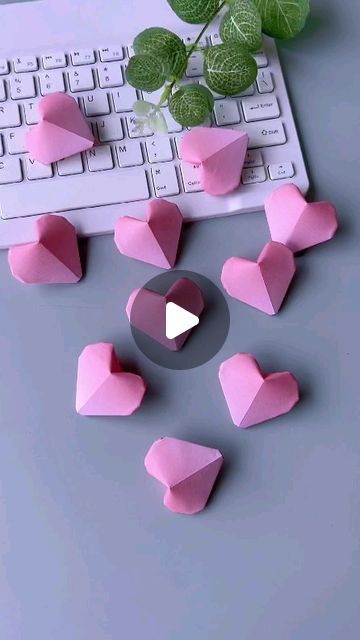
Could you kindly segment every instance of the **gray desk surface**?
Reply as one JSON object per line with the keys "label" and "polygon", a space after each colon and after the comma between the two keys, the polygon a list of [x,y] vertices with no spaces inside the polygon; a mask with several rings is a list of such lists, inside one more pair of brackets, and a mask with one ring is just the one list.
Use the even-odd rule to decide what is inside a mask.
{"label": "gray desk surface", "polygon": [[[360,519],[359,500],[360,459],[359,386],[359,138],[354,138],[358,119],[359,4],[351,0],[312,0],[313,12],[305,33],[295,41],[279,47],[312,181],[312,197],[329,199],[337,205],[342,227],[335,240],[298,257],[298,276],[281,313],[273,319],[229,300],[232,321],[229,337],[221,352],[204,367],[188,371],[170,371],[154,366],[136,350],[123,312],[129,291],[157,273],[157,269],[125,259],[117,253],[111,237],[94,238],[87,243],[86,276],[78,286],[27,289],[9,276],[5,251],[0,254],[1,301],[0,434],[0,632],[1,640],[111,640],[120,638],[162,640],[237,638],[244,640],[354,640],[358,638],[359,548]],[[152,441],[165,433],[220,447],[226,459],[225,470],[206,511],[193,518],[173,515],[162,506],[162,489],[144,472],[143,457]],[[290,368],[301,381],[302,401],[290,415],[243,432],[232,426],[217,380],[218,363],[238,350],[252,351],[268,370]],[[141,410],[130,419],[83,419],[73,411],[77,357],[85,344],[101,340],[113,341],[124,359],[139,368],[150,384],[150,393]],[[186,230],[179,268],[197,271],[217,282],[224,259],[236,253],[255,257],[269,237],[262,213],[200,223]]]}

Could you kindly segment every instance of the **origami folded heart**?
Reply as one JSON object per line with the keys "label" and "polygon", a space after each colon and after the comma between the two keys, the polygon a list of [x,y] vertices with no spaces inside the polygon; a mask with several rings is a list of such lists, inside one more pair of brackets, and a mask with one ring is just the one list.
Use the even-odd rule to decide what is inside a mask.
{"label": "origami folded heart", "polygon": [[210,448],[174,438],[166,437],[155,441],[149,450],[145,458],[145,465],[147,472],[167,487],[164,498],[164,505],[173,512],[184,514],[194,514],[204,509],[223,462],[223,457],[219,450]]}
{"label": "origami folded heart", "polygon": [[313,203],[307,203],[297,186],[293,184],[286,184],[272,192],[265,202],[265,211],[272,239],[287,245],[294,253],[329,240],[333,237],[337,229],[336,208],[330,203],[325,201]]}
{"label": "origami folded heart", "polygon": [[8,254],[8,260],[12,275],[22,283],[31,284],[48,284],[75,283],[79,281],[82,276],[82,272],[75,227],[63,217],[52,214],[48,214],[43,216],[36,221],[36,228],[37,240],[31,243],[10,247]]}
{"label": "origami folded heart", "polygon": [[298,382],[290,372],[281,372],[266,374],[262,372],[255,358],[250,354],[238,353],[222,363],[219,370],[220,383],[234,424],[239,427],[246,428],[286,413],[292,409],[299,399]]}
{"label": "origami folded heart", "polygon": [[42,120],[26,134],[26,145],[31,157],[41,163],[47,165],[91,148],[94,144],[94,137],[75,99],[63,93],[52,93],[42,98],[39,103],[39,110]]}
{"label": "origami folded heart", "polygon": [[203,189],[210,195],[223,195],[235,190],[239,185],[249,139],[247,134],[242,131],[225,128],[196,127],[187,133],[182,139],[180,151],[181,159],[194,164],[200,164],[200,181]]}
{"label": "origami folded heart", "polygon": [[127,304],[126,311],[128,317],[131,325],[135,328],[141,331],[170,350],[177,351],[181,349],[190,334],[191,329],[171,339],[166,338],[166,306],[168,302],[172,302],[182,308],[199,317],[204,308],[204,302],[202,293],[198,285],[188,278],[179,278],[170,288],[167,293],[163,295],[149,289],[144,288],[135,290],[130,296]]}
{"label": "origami folded heart", "polygon": [[268,242],[255,262],[239,257],[231,257],[225,263],[222,270],[221,281],[225,289],[229,295],[266,313],[272,315],[277,313],[282,303],[295,272],[296,267],[292,251],[284,245],[277,242]]}
{"label": "origami folded heart", "polygon": [[149,203],[147,213],[147,220],[143,221],[132,217],[127,216],[119,219],[115,227],[115,242],[120,252],[125,255],[166,269],[173,267],[175,263],[182,226],[183,218],[177,206],[165,200],[155,199]]}
{"label": "origami folded heart", "polygon": [[110,343],[98,343],[86,346],[79,357],[78,366],[76,397],[76,410],[79,414],[87,416],[127,416],[133,414],[141,405],[146,389],[145,381],[138,375],[123,371],[115,353],[114,346]]}

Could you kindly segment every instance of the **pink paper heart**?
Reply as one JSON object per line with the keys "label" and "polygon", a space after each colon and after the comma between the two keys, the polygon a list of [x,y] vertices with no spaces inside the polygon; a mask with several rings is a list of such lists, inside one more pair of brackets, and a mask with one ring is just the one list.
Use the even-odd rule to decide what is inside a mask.
{"label": "pink paper heart", "polygon": [[42,120],[26,134],[26,145],[31,157],[41,163],[47,165],[91,148],[94,144],[94,137],[75,99],[63,93],[53,93],[42,98],[39,104],[39,110]]}
{"label": "pink paper heart", "polygon": [[179,278],[170,288],[167,293],[163,295],[145,288],[135,290],[130,296],[127,304],[126,311],[128,317],[131,325],[135,328],[141,331],[170,350],[177,351],[181,349],[191,332],[191,330],[185,332],[173,339],[166,338],[166,303],[172,302],[199,317],[204,308],[204,302],[201,290],[194,282],[187,278]]}
{"label": "pink paper heart", "polygon": [[115,227],[115,242],[120,252],[125,255],[166,269],[171,268],[175,265],[176,258],[183,220],[181,213],[176,205],[161,199],[154,199],[148,205],[146,222],[128,216],[120,218]]}
{"label": "pink paper heart", "polygon": [[335,207],[327,201],[312,203],[307,203],[297,186],[293,184],[286,184],[272,192],[265,202],[265,211],[272,239],[288,246],[294,253],[329,240],[333,237],[337,229],[337,220]]}
{"label": "pink paper heart", "polygon": [[249,139],[245,132],[226,128],[218,128],[196,127],[187,133],[182,139],[180,151],[181,159],[194,164],[200,164],[200,179],[203,190],[211,195],[223,195],[236,189],[239,185]]}
{"label": "pink paper heart", "polygon": [[27,244],[11,247],[8,253],[8,260],[12,275],[22,283],[31,284],[49,284],[72,283],[78,282],[82,276],[82,272],[75,227],[63,217],[52,214],[48,214],[43,216],[36,221],[36,229],[37,241]]}
{"label": "pink paper heart", "polygon": [[170,437],[166,437],[155,441],[149,450],[145,458],[145,466],[148,473],[167,487],[164,498],[164,505],[173,512],[184,514],[193,514],[199,512],[205,507],[223,462],[223,457],[219,450],[202,446],[189,442]]}
{"label": "pink paper heart", "polygon": [[127,416],[132,414],[140,407],[146,390],[146,386],[142,378],[138,375],[123,371],[115,353],[114,346],[110,343],[98,343],[86,346],[80,355],[78,362],[78,367],[76,397],[76,409],[79,414],[89,416]]}
{"label": "pink paper heart", "polygon": [[283,301],[296,269],[293,252],[284,245],[277,242],[269,242],[261,252],[256,262],[240,257],[231,257],[225,263],[222,270],[221,281],[227,293],[235,298],[268,314],[273,315],[277,313]]}
{"label": "pink paper heart", "polygon": [[255,358],[251,354],[239,353],[221,363],[219,371],[219,377],[223,392],[234,424],[239,427],[246,428],[289,412],[299,400],[299,393],[298,384],[295,377],[290,372],[282,372],[267,374],[262,372]]}

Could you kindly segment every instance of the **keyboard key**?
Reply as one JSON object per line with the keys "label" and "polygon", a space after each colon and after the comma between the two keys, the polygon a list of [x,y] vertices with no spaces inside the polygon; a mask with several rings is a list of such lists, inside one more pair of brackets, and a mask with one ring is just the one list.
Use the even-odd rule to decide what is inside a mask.
{"label": "keyboard key", "polygon": [[235,96],[233,97],[243,97],[250,96],[254,95],[255,91],[255,87],[254,83],[242,92],[238,94]]}
{"label": "keyboard key", "polygon": [[199,84],[203,85],[204,86],[210,90],[215,100],[219,99],[223,99],[225,96],[218,93],[209,88],[206,83],[205,78],[204,80],[203,78],[199,80]]}
{"label": "keyboard key", "polygon": [[[158,104],[160,100],[164,90],[163,88],[160,89],[150,93],[143,91],[142,92],[142,96],[143,100],[147,101],[153,104]],[[167,101],[163,103],[165,107],[168,103]]]}
{"label": "keyboard key", "polygon": [[244,164],[244,168],[254,167],[258,167],[263,165],[263,160],[262,155],[260,151],[256,149],[252,150],[248,150],[246,154]]}
{"label": "keyboard key", "polygon": [[154,188],[155,193],[156,197],[162,197],[175,195],[179,194],[179,187],[178,180],[175,168],[172,164],[165,164],[163,165],[152,169],[152,176]]}
{"label": "keyboard key", "polygon": [[13,158],[10,157],[6,158],[0,159],[0,185],[21,182],[22,178],[21,164],[19,158]]}
{"label": "keyboard key", "polygon": [[165,162],[173,160],[173,154],[170,142],[167,137],[163,136],[164,137],[156,137],[150,141],[146,142],[147,153],[148,157],[150,163]]}
{"label": "keyboard key", "polygon": [[221,44],[222,42],[221,37],[220,39],[220,34],[217,32],[215,32],[210,38],[212,46],[213,45]]}
{"label": "keyboard key", "polygon": [[107,94],[103,92],[96,92],[88,95],[84,97],[85,112],[87,116],[97,116],[109,114],[110,112],[109,102]]}
{"label": "keyboard key", "polygon": [[4,148],[2,136],[0,134],[0,157],[3,156],[4,152]]}
{"label": "keyboard key", "polygon": [[264,167],[259,167],[257,168],[247,168],[243,170],[242,175],[242,182],[244,185],[248,184],[265,182],[266,178],[266,175]]}
{"label": "keyboard key", "polygon": [[47,70],[62,68],[66,67],[66,57],[63,51],[58,51],[52,52],[42,55],[42,64],[44,69]]}
{"label": "keyboard key", "polygon": [[119,166],[122,167],[129,167],[133,166],[142,165],[144,162],[141,146],[140,142],[136,141],[127,141],[118,145],[117,146],[117,151]]}
{"label": "keyboard key", "polygon": [[194,52],[190,57],[187,68],[186,73],[186,77],[195,77],[203,75],[204,67],[204,58],[201,52]]}
{"label": "keyboard key", "polygon": [[100,88],[109,88],[121,86],[124,84],[123,74],[122,67],[118,62],[114,62],[106,65],[99,66],[97,70],[98,74]]}
{"label": "keyboard key", "polygon": [[94,80],[91,68],[85,68],[72,70],[69,73],[69,83],[71,92],[75,92],[92,90],[96,87],[94,85]]}
{"label": "keyboard key", "polygon": [[29,72],[38,70],[38,64],[36,56],[21,56],[13,59],[14,72],[18,73]]}
{"label": "keyboard key", "polygon": [[135,55],[135,53],[134,49],[133,44],[129,44],[127,47],[127,51],[128,55],[129,58]]}
{"label": "keyboard key", "polygon": [[6,98],[5,84],[4,80],[1,80],[0,78],[0,101],[4,101]]}
{"label": "keyboard key", "polygon": [[6,139],[8,152],[11,154],[23,153],[27,151],[27,148],[25,143],[25,139],[26,129],[22,128],[20,128],[7,132]]}
{"label": "keyboard key", "polygon": [[0,129],[5,128],[21,126],[19,125],[21,124],[19,107],[16,103],[9,103],[3,104],[0,105]]}
{"label": "keyboard key", "polygon": [[34,125],[40,122],[40,116],[38,108],[38,102],[27,102],[29,103],[24,103],[23,106],[25,114],[25,120],[28,125]]}
{"label": "keyboard key", "polygon": [[44,96],[56,92],[65,92],[65,87],[63,73],[60,71],[53,71],[51,72],[44,72],[39,75],[40,86],[41,94]]}
{"label": "keyboard key", "polygon": [[114,114],[102,119],[98,120],[96,124],[97,124],[98,137],[101,142],[107,142],[119,140],[122,140],[124,136],[122,124],[120,116]]}
{"label": "keyboard key", "polygon": [[118,61],[123,60],[124,56],[123,48],[120,46],[109,46],[107,47],[103,47],[99,49],[99,55],[101,62],[105,62]]}
{"label": "keyboard key", "polygon": [[88,167],[90,172],[109,170],[114,167],[111,150],[110,146],[106,145],[101,145],[91,149],[86,152]]}
{"label": "keyboard key", "polygon": [[246,122],[251,122],[261,120],[265,120],[280,117],[280,111],[278,102],[275,96],[261,98],[262,97],[257,97],[246,98],[242,100],[242,106]]}
{"label": "keyboard key", "polygon": [[168,108],[164,107],[166,108],[162,108],[162,112],[165,118],[168,128],[168,132],[170,133],[174,133],[181,132],[183,129],[182,125],[175,121],[170,112]]}
{"label": "keyboard key", "polygon": [[219,101],[219,100],[215,102],[214,110],[215,119],[218,126],[236,124],[240,122],[240,117],[237,102],[233,100],[229,100]]}
{"label": "keyboard key", "polygon": [[270,124],[264,123],[249,125],[243,128],[249,136],[249,141],[248,148],[254,148],[272,146],[280,145],[286,143],[286,136],[283,124],[279,121]]}
{"label": "keyboard key", "polygon": [[44,165],[29,157],[26,160],[26,172],[28,180],[33,180],[44,179],[49,178],[53,176],[53,171],[51,165]]}
{"label": "keyboard key", "polygon": [[[194,44],[194,43],[197,38],[197,36],[193,36],[189,35],[182,38],[185,45],[188,46]],[[204,37],[197,43],[197,47],[203,48],[202,49],[207,47],[207,42],[206,37]]]}
{"label": "keyboard key", "polygon": [[77,49],[79,50],[74,50],[70,53],[72,64],[75,66],[93,64],[95,61],[95,57],[93,49]]}
{"label": "keyboard key", "polygon": [[5,75],[9,73],[9,65],[7,60],[2,58],[0,60],[0,75]]}
{"label": "keyboard key", "polygon": [[198,192],[203,190],[201,186],[200,178],[199,165],[187,163],[181,164],[181,170],[184,187],[185,192],[188,193]]}
{"label": "keyboard key", "polygon": [[258,72],[256,81],[258,90],[260,94],[271,93],[274,89],[274,85],[271,72],[266,69]]}
{"label": "keyboard key", "polygon": [[284,163],[278,163],[269,165],[268,169],[269,171],[269,175],[271,180],[276,180],[281,179],[290,178],[294,176],[294,168],[292,162],[286,162]]}
{"label": "keyboard key", "polygon": [[[83,174],[78,180],[71,176],[51,181],[51,189],[44,189],[44,185],[39,181],[25,182],[21,188],[21,199],[16,189],[3,189],[1,195],[1,214],[3,219],[7,219],[33,215],[38,215],[52,211],[59,212],[69,210],[139,201],[149,199],[149,192],[146,172],[141,169],[127,170],[122,180],[119,171],[113,171],[89,174]],[[20,168],[20,161],[16,158],[10,158],[6,162],[16,163]],[[14,173],[12,173],[10,182],[14,182]],[[21,179],[21,173],[17,175],[19,182]],[[0,175],[2,170],[0,161]]]}
{"label": "keyboard key", "polygon": [[132,111],[134,103],[138,98],[137,94],[135,89],[129,85],[124,85],[122,88],[112,93],[113,100],[114,104],[114,108],[117,113],[121,112]]}
{"label": "keyboard key", "polygon": [[266,67],[268,64],[267,56],[266,55],[263,51],[256,52],[258,53],[253,54],[253,56],[255,59],[258,67]]}
{"label": "keyboard key", "polygon": [[10,92],[11,98],[15,100],[19,99],[30,98],[35,97],[36,93],[35,88],[34,79],[32,75],[24,75],[10,78]]}
{"label": "keyboard key", "polygon": [[72,156],[57,162],[57,166],[58,174],[61,176],[73,175],[83,173],[83,166],[81,154],[79,153]]}
{"label": "keyboard key", "polygon": [[136,116],[133,114],[126,118],[127,124],[128,133],[130,138],[145,137],[153,135],[153,133],[149,127],[146,124],[142,130],[137,129],[136,122]]}

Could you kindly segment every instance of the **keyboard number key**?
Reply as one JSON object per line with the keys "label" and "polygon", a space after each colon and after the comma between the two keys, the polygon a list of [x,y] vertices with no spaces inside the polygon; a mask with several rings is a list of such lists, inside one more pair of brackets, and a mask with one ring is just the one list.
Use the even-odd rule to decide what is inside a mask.
{"label": "keyboard number key", "polygon": [[61,71],[54,71],[52,72],[46,72],[39,75],[40,85],[41,94],[44,96],[56,92],[64,92],[65,88],[63,74]]}
{"label": "keyboard number key", "polygon": [[94,80],[91,68],[85,68],[72,70],[69,73],[69,80],[70,88],[71,92],[90,91],[94,89]]}
{"label": "keyboard number key", "polygon": [[11,78],[10,83],[10,95],[13,100],[36,97],[34,80],[33,76],[29,75],[25,75],[23,76],[16,76]]}
{"label": "keyboard number key", "polygon": [[179,194],[179,185],[177,176],[175,168],[172,164],[168,164],[160,167],[152,168],[152,174],[153,184],[156,197],[160,197],[171,196]]}

